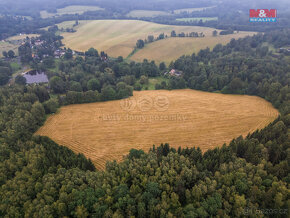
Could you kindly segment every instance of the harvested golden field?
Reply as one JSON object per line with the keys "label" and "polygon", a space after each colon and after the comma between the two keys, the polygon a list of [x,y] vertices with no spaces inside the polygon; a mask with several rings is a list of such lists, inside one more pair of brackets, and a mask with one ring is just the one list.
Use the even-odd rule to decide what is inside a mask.
{"label": "harvested golden field", "polygon": [[26,39],[26,37],[32,38],[33,37],[37,37],[41,35],[38,34],[23,34],[14,36],[8,38],[7,40],[11,41],[20,40]]}
{"label": "harvested golden field", "polygon": [[186,147],[199,146],[204,152],[208,149],[220,146],[224,143],[229,143],[232,139],[241,135],[245,136],[250,132],[264,127],[276,118],[279,113],[270,103],[259,97],[239,95],[227,95],[197,91],[187,89],[183,90],[166,91],[168,90],[134,92],[134,96],[129,99],[78,105],[73,105],[62,107],[58,113],[49,117],[44,126],[40,128],[36,134],[49,137],[58,143],[67,147],[78,153],[83,153],[86,157],[90,158],[98,169],[104,169],[106,161],[118,160],[122,160],[123,155],[127,155],[131,148],[142,149],[147,152],[151,148],[153,144],[157,145],[168,142],[172,146],[176,148],[179,146]]}
{"label": "harvested golden field", "polygon": [[66,14],[82,14],[87,11],[94,11],[103,10],[103,9],[97,6],[90,6],[76,5],[72,5],[64,8],[57,9],[57,13],[50,13],[46,11],[42,11],[40,12],[41,18],[48,18],[60,16]]}
{"label": "harvested golden field", "polygon": [[[56,24],[60,30],[61,29],[71,28],[75,29],[74,24],[75,26],[76,21],[66,21],[58,24]],[[81,25],[82,25],[90,21],[84,20],[80,20],[78,21],[80,26]],[[50,27],[53,27],[51,26],[46,26],[48,27],[40,28],[47,31]]]}
{"label": "harvested golden field", "polygon": [[210,9],[215,7],[217,6],[210,6],[210,7],[194,8],[189,8],[174,10],[175,15],[176,14],[185,13],[190,13],[198,11],[202,11],[208,9]]}
{"label": "harvested golden field", "polygon": [[150,44],[148,44],[142,49],[136,52],[130,59],[136,61],[143,61],[144,59],[153,60],[157,62],[157,63],[164,62],[168,64],[183,55],[190,55],[193,53],[198,53],[202,49],[209,47],[211,49],[216,45],[220,43],[224,45],[228,43],[233,38],[237,39],[248,36],[254,35],[254,33],[248,32],[240,32],[235,34],[225,35],[219,35],[215,37],[211,36],[207,36],[202,38],[169,38],[162,40],[160,40]]}
{"label": "harvested golden field", "polygon": [[190,18],[178,18],[175,20],[180,21],[187,22],[198,21],[202,20],[202,22],[217,20],[218,20],[218,17],[192,17]]}
{"label": "harvested golden field", "polygon": [[131,11],[125,16],[130,17],[140,18],[145,17],[154,17],[159,16],[170,15],[170,13],[165,11],[160,11],[144,10],[134,10],[132,11]]}
{"label": "harvested golden field", "polygon": [[[149,59],[155,59],[153,57],[157,51],[155,50],[158,46],[157,50],[161,49],[166,52],[162,54],[165,57],[172,56],[171,61],[180,56],[179,52],[176,56],[175,46],[181,51],[191,50],[186,53],[194,53],[192,49],[205,46],[199,46],[200,40],[205,44],[209,41],[208,47],[215,43],[229,42],[228,38],[237,37],[235,38],[242,37],[246,35],[251,35],[254,33],[242,32],[235,34],[224,36],[220,36],[215,39],[212,36],[213,28],[194,26],[181,26],[163,25],[149,22],[133,20],[96,20],[92,21],[88,21],[81,24],[75,28],[76,32],[74,33],[62,33],[64,39],[62,40],[66,47],[69,47],[74,50],[81,51],[85,51],[92,47],[93,47],[100,51],[105,51],[112,57],[116,57],[121,56],[126,57],[131,53],[135,46],[138,39],[144,39],[148,37],[148,35],[154,35],[156,38],[160,33],[164,33],[170,36],[171,31],[174,30],[178,33],[183,32],[187,33],[192,32],[202,32],[206,35],[202,40],[194,38],[187,38],[169,39],[173,41],[162,40],[149,44],[148,47],[145,51],[145,56]],[[139,59],[139,53],[133,60]],[[172,41],[174,45],[169,45],[166,43],[171,43]],[[147,56],[148,52],[151,53],[149,57]],[[190,43],[190,49],[187,48]],[[66,22],[61,25],[65,26]],[[153,47],[155,49],[147,49]],[[183,55],[184,51],[180,54]],[[159,45],[163,47],[158,47]]]}

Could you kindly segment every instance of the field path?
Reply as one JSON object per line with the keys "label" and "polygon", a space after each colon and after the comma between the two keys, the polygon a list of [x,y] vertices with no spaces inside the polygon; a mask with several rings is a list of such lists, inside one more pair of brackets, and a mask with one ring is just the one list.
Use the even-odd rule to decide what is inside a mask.
{"label": "field path", "polygon": [[270,103],[259,97],[242,95],[227,95],[197,91],[188,89],[168,91],[166,90],[134,92],[134,96],[129,99],[68,106],[62,107],[58,113],[49,117],[44,126],[40,128],[36,134],[47,136],[62,145],[66,146],[77,153],[83,153],[86,157],[90,158],[98,169],[104,169],[106,161],[110,161],[114,160],[121,161],[124,155],[128,154],[129,150],[132,148],[142,149],[147,152],[151,148],[153,144],[157,145],[168,142],[172,146],[176,148],[179,146],[186,147],[199,146],[204,151],[230,142],[232,139],[241,135],[246,136],[248,133],[264,127],[275,119],[279,114],[277,110],[273,108]]}

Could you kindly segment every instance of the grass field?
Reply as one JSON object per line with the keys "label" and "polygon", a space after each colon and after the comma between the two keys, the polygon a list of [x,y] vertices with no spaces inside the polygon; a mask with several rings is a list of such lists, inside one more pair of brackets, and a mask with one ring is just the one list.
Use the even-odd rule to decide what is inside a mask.
{"label": "grass field", "polygon": [[10,62],[10,65],[12,69],[12,72],[16,72],[20,70],[21,68],[21,66],[16,62]]}
{"label": "grass field", "polygon": [[87,11],[92,11],[103,10],[102,8],[95,6],[89,6],[75,5],[71,5],[73,6],[64,7],[66,8],[57,9],[57,13],[50,13],[46,11],[42,11],[40,12],[41,18],[48,18],[56,16],[60,16],[66,14],[82,14]]}
{"label": "grass field", "polygon": [[12,41],[16,40],[20,40],[24,39],[28,36],[30,38],[34,37],[38,37],[40,35],[38,34],[20,34],[22,35],[13,36],[8,38],[7,40]]}
{"label": "grass field", "polygon": [[[74,21],[67,21],[65,22],[60,23],[55,25],[57,25],[59,29],[64,28],[62,29],[71,28],[75,29],[74,25],[76,22]],[[78,20],[80,26],[81,25],[86,23],[90,21],[86,21],[80,20],[79,22]],[[46,27],[40,29],[47,30],[52,26],[50,26]]]}
{"label": "grass field", "polygon": [[190,55],[193,53],[197,53],[200,49],[204,49],[208,47],[211,49],[217,44],[220,43],[224,45],[228,43],[233,38],[237,39],[243,37],[250,35],[254,35],[254,33],[246,32],[240,32],[235,34],[225,35],[219,35],[215,37],[209,35],[203,38],[170,38],[163,40],[157,41],[153,43],[147,45],[142,49],[136,52],[130,59],[136,61],[143,61],[144,59],[153,60],[159,63],[163,61],[168,64],[172,61],[178,58],[183,55]]}
{"label": "grass field", "polygon": [[[161,40],[147,45],[146,48],[139,51],[132,57],[133,61],[139,59],[144,50],[146,58],[153,60],[156,57],[155,53],[160,54],[159,50],[165,51],[157,60],[161,60],[163,55],[168,61],[168,57],[171,56],[170,60],[173,60],[177,57],[186,53],[192,53],[195,48],[204,47],[203,45],[199,45],[200,41],[204,44],[209,43],[208,46],[211,47],[213,43],[229,42],[228,38],[237,37],[235,38],[242,37],[251,33],[240,32],[239,34],[223,36],[212,39],[213,28],[194,26],[179,26],[163,25],[149,22],[133,20],[95,20],[93,21],[87,21],[83,23],[75,28],[76,32],[74,33],[62,33],[64,39],[62,40],[66,47],[69,47],[74,50],[81,51],[85,51],[90,48],[93,47],[101,51],[105,51],[112,57],[116,57],[120,56],[127,57],[132,51],[135,46],[138,39],[145,39],[149,35],[154,35],[156,38],[160,33],[164,33],[170,35],[171,31],[174,30],[178,33],[183,32],[187,33],[190,32],[203,32],[206,37],[202,39],[190,38],[175,39],[171,41],[165,40]],[[155,49],[150,51],[151,55],[147,56],[151,47]],[[70,22],[65,22],[60,25],[72,24]],[[173,42],[174,44],[168,45],[167,42]],[[175,47],[177,47],[180,52],[175,51]],[[159,48],[157,45],[164,46]],[[191,48],[187,48],[189,44]],[[183,50],[188,52],[182,52]]]}
{"label": "grass field", "polygon": [[217,17],[195,17],[193,18],[179,18],[175,19],[178,21],[189,22],[194,21],[198,21],[202,20],[202,22],[209,21],[214,21],[218,19]]}
{"label": "grass field", "polygon": [[0,41],[0,57],[3,57],[2,53],[3,51],[7,51],[8,52],[9,50],[13,50],[17,56],[18,52],[18,45],[10,44],[12,43]]}
{"label": "grass field", "polygon": [[262,47],[266,46],[270,49],[268,50],[273,52],[273,53],[277,52],[277,50],[274,46],[274,45],[267,42],[263,42],[265,43],[262,43]]}
{"label": "grass field", "polygon": [[[57,25],[59,29],[64,28],[64,29],[69,28],[73,28],[75,29],[76,27],[74,27],[75,21],[65,21],[67,22],[63,22],[59,24],[57,24]],[[79,25],[77,27],[78,27],[87,23],[87,22],[91,22],[89,21],[84,21],[82,20],[77,22],[79,22]]]}
{"label": "grass field", "polygon": [[104,169],[106,161],[111,160],[122,160],[123,155],[127,154],[131,148],[142,149],[147,152],[151,148],[153,144],[158,145],[167,142],[172,146],[176,148],[179,146],[186,147],[200,146],[203,151],[230,142],[232,139],[241,135],[245,136],[250,132],[263,128],[277,117],[279,113],[270,103],[261,98],[253,96],[227,95],[190,90],[182,90],[166,91],[168,90],[134,92],[134,97],[126,100],[120,100],[77,105],[73,105],[62,107],[58,113],[49,117],[44,126],[40,128],[36,134],[50,137],[55,141],[60,144],[68,147],[77,153],[83,153],[86,157],[90,158],[98,169]]}
{"label": "grass field", "polygon": [[153,17],[165,15],[170,15],[170,13],[168,12],[163,11],[159,11],[143,10],[132,10],[134,11],[130,11],[127,15],[127,17],[133,17],[137,18],[148,17]]}
{"label": "grass field", "polygon": [[217,7],[215,6],[211,6],[209,7],[195,8],[189,8],[174,10],[174,13],[177,14],[184,13],[182,12],[191,13],[197,11],[201,11],[212,8]]}
{"label": "grass field", "polygon": [[148,80],[148,84],[143,84],[142,86],[142,90],[155,90],[155,86],[157,83],[160,84],[164,81],[168,83],[168,79],[163,77],[155,77],[153,78],[149,78]]}

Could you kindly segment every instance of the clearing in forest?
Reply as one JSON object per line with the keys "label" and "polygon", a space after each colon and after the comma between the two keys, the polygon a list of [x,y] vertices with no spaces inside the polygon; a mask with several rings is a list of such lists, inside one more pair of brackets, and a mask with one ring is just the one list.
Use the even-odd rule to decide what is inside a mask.
{"label": "clearing in forest", "polygon": [[82,153],[88,158],[90,158],[98,169],[104,169],[106,161],[121,160],[123,156],[127,154],[131,148],[142,149],[147,152],[151,148],[153,144],[157,145],[168,142],[173,147],[177,148],[178,146],[187,147],[199,146],[204,151],[230,142],[232,139],[241,135],[245,136],[250,132],[263,128],[275,119],[279,113],[270,103],[259,97],[242,95],[228,95],[191,90],[190,89],[169,91],[165,90],[158,90],[134,92],[134,96],[128,99],[77,105],[71,105],[62,107],[58,113],[49,117],[44,126],[40,128],[36,134],[49,137],[61,145],[66,146],[77,153]]}

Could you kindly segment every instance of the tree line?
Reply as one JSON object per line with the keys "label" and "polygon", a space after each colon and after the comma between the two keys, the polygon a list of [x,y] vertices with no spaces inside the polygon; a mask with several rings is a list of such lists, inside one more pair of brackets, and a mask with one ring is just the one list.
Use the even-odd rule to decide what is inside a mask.
{"label": "tree line", "polygon": [[[116,95],[139,83],[138,78],[146,83],[146,77],[158,76],[162,71],[154,62],[128,63],[121,58],[103,61],[95,50],[91,49],[85,57],[64,58],[48,67],[51,90],[44,85],[22,85],[14,84],[0,87],[0,216],[19,217],[126,217],[130,216],[139,217],[241,217],[246,216],[285,217],[289,216],[289,128],[290,124],[289,105],[289,63],[287,56],[275,54],[265,47],[265,41],[278,48],[288,43],[290,31],[267,33],[232,41],[225,46],[219,45],[212,50],[206,49],[190,56],[183,56],[169,66],[183,71],[183,78],[169,78],[169,82],[162,85],[169,89],[189,87],[206,91],[220,91],[224,93],[237,93],[258,95],[270,101],[279,109],[281,116],[264,129],[258,130],[244,138],[239,136],[229,144],[203,152],[197,147],[176,149],[165,143],[151,148],[149,152],[132,149],[121,163],[107,162],[105,171],[96,171],[91,161],[86,159],[83,155],[74,153],[69,149],[58,145],[46,137],[34,136],[34,132],[44,123],[47,114],[54,113],[62,102],[69,104],[84,100],[86,95],[95,100],[110,100],[103,97],[107,94],[111,97],[114,89]],[[3,66],[9,69],[9,64],[2,62]],[[250,84],[257,84],[256,89]]]}
{"label": "tree line", "polygon": [[205,37],[205,36],[202,31],[201,33],[196,32],[184,33],[185,32],[178,33],[177,34],[175,30],[172,30],[170,36],[166,35],[168,34],[160,33],[158,37],[155,38],[153,35],[149,35],[145,40],[141,39],[138,39],[136,43],[136,45],[133,50],[129,55],[128,57],[129,57],[136,53],[138,49],[140,49],[144,48],[145,45],[159,40],[166,39],[172,37],[181,37],[179,38],[186,37]]}
{"label": "tree line", "polygon": [[277,108],[279,108],[285,114],[289,113],[289,81],[290,64],[287,57],[282,53],[274,53],[265,43],[273,45],[276,49],[289,44],[289,30],[285,30],[263,34],[259,34],[254,36],[236,40],[232,39],[227,45],[223,46],[219,44],[214,47],[211,52],[209,48],[201,50],[196,54],[189,56],[184,56],[173,62],[169,66],[170,69],[174,68],[183,72],[183,78],[169,77],[168,84],[157,84],[157,88],[174,89],[189,88],[206,91],[228,93],[256,95],[262,97],[271,102]]}

